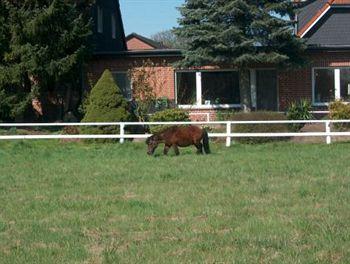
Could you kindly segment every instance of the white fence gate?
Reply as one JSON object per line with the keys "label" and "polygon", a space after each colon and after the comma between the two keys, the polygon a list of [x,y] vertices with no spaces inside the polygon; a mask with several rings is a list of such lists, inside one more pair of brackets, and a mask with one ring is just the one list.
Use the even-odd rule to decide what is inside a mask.
{"label": "white fence gate", "polygon": [[[33,127],[71,127],[94,126],[119,126],[120,130],[119,134],[111,135],[63,135],[59,134],[49,135],[0,135],[0,140],[20,140],[26,139],[30,140],[35,139],[119,139],[120,143],[124,143],[125,139],[145,139],[151,135],[149,134],[125,134],[126,127],[131,126],[174,125],[184,125],[221,126],[226,126],[226,131],[222,133],[209,133],[209,138],[226,138],[226,146],[230,148],[233,138],[266,137],[325,137],[325,142],[330,145],[334,136],[340,137],[345,136],[350,136],[350,132],[331,132],[331,124],[350,123],[350,120],[302,120],[292,121],[278,120],[274,121],[226,121],[204,122],[118,122],[96,123],[0,123],[0,128],[15,128],[24,127],[28,128]],[[298,132],[292,133],[288,132],[264,133],[233,133],[233,126],[240,124],[250,125],[259,124],[264,124],[268,125],[275,124],[323,124],[325,128],[325,132]]]}

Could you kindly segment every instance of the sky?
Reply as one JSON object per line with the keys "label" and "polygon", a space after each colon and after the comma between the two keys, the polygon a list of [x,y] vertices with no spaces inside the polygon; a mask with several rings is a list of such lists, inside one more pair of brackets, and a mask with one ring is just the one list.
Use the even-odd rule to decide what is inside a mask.
{"label": "sky", "polygon": [[125,32],[127,35],[134,32],[144,36],[149,37],[154,34],[158,32],[163,30],[167,30],[177,26],[177,20],[180,16],[179,12],[175,7],[181,6],[185,0],[120,0],[120,3]]}

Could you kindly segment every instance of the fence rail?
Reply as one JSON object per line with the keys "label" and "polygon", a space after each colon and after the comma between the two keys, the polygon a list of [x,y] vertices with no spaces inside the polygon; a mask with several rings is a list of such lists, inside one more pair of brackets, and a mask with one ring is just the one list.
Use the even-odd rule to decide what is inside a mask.
{"label": "fence rail", "polygon": [[[231,146],[232,140],[234,138],[265,137],[325,137],[326,143],[331,145],[332,137],[338,136],[336,137],[350,136],[350,132],[331,132],[331,124],[350,123],[350,120],[274,120],[272,121],[216,121],[210,122],[206,121],[202,122],[111,122],[89,123],[0,123],[0,128],[35,127],[71,127],[94,126],[119,126],[120,130],[119,134],[109,135],[44,135],[0,135],[0,140],[8,140],[55,139],[119,139],[120,143],[124,143],[126,139],[145,139],[151,135],[149,134],[125,134],[125,128],[129,126],[141,126],[164,125],[198,125],[209,126],[220,125],[226,127],[226,131],[222,133],[209,133],[209,138],[226,138],[226,145],[227,147]],[[264,124],[324,124],[325,130],[324,132],[297,132],[293,133],[289,132],[283,133],[233,133],[232,127],[236,125],[241,125],[243,124],[247,125]]]}

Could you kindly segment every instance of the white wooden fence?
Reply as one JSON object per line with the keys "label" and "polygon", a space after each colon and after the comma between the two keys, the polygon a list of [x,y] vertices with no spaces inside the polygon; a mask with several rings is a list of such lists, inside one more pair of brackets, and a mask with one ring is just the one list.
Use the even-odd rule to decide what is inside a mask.
{"label": "white wooden fence", "polygon": [[[0,123],[0,128],[24,128],[35,127],[71,127],[94,126],[119,126],[120,130],[119,134],[107,135],[63,135],[59,134],[43,135],[0,135],[0,140],[47,139],[119,139],[120,143],[124,143],[126,139],[145,139],[151,135],[149,134],[125,134],[125,128],[129,126],[176,125],[183,125],[214,126],[226,126],[226,131],[222,133],[209,133],[209,138],[226,138],[226,146],[230,147],[233,138],[266,137],[324,137],[327,144],[331,144],[333,136],[341,137],[344,136],[350,136],[350,132],[331,132],[331,124],[342,123],[350,123],[350,120],[301,120],[293,121],[277,120],[275,121],[226,121],[204,122],[129,122],[85,123]],[[264,133],[233,133],[232,127],[241,124],[249,125],[260,124],[323,124],[325,128],[325,132],[298,132],[292,133],[288,132]]]}

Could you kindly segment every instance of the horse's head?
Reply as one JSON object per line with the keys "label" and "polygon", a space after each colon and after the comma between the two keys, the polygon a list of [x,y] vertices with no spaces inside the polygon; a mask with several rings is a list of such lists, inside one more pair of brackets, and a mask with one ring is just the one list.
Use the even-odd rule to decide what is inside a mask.
{"label": "horse's head", "polygon": [[146,144],[148,145],[148,149],[147,154],[149,155],[153,155],[160,142],[159,143],[159,139],[157,135],[154,135],[152,136],[148,138],[147,137]]}

